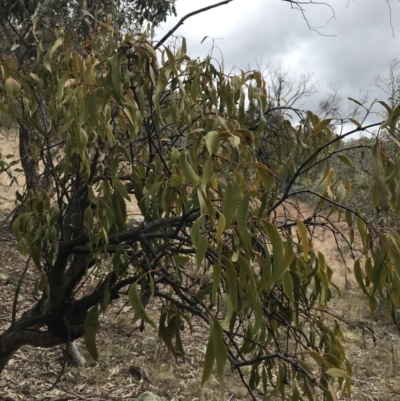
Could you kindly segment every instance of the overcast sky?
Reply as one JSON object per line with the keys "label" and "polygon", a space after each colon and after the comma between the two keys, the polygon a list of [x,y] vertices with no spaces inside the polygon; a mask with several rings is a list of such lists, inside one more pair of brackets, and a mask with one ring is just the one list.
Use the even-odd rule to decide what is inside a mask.
{"label": "overcast sky", "polygon": [[[396,58],[400,59],[400,2],[396,0],[389,0],[391,11],[386,0],[328,0],[335,13],[334,19],[329,20],[332,16],[332,10],[325,6],[317,4],[306,6],[306,14],[309,24],[316,28],[329,22],[327,27],[317,29],[321,34],[309,29],[301,13],[290,8],[290,4],[280,0],[233,0],[232,2],[190,18],[174,34],[186,37],[189,55],[204,57],[209,51],[212,43],[210,39],[200,43],[206,35],[215,39],[215,44],[221,49],[227,71],[234,66],[245,69],[249,65],[254,68],[257,60],[263,60],[264,64],[282,64],[289,69],[291,77],[295,78],[303,74],[312,73],[314,81],[319,84],[320,93],[307,102],[306,107],[316,109],[319,101],[328,91],[331,84],[340,83],[340,92],[345,97],[359,98],[361,91],[370,90],[370,101],[377,97],[384,100],[384,94],[378,92],[373,86],[374,76],[379,73],[384,74],[388,72],[391,61]],[[158,31],[158,37],[162,36],[186,14],[194,10],[219,2],[215,0],[177,0],[178,16],[167,21]]]}

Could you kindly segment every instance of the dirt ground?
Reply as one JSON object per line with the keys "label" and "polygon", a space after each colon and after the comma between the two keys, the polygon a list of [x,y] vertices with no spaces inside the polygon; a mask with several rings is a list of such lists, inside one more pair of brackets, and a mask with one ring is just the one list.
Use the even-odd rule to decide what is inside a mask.
{"label": "dirt ground", "polygon": [[[169,399],[194,401],[219,399],[219,385],[214,377],[204,388],[199,388],[208,330],[195,324],[192,336],[189,332],[184,336],[185,360],[175,360],[158,338],[156,332],[148,325],[142,334],[136,325],[131,325],[132,313],[125,300],[121,299],[114,304],[109,314],[100,317],[101,326],[97,339],[100,357],[96,363],[90,359],[81,341],[77,342],[88,364],[85,368],[66,367],[63,372],[63,346],[49,350],[24,347],[15,354],[0,377],[0,401],[27,400],[126,400],[149,390]],[[353,400],[378,401],[400,400],[400,350],[399,331],[381,309],[372,316],[368,313],[368,304],[355,284],[352,271],[352,261],[349,253],[340,242],[340,253],[332,235],[318,229],[314,248],[323,252],[334,273],[333,281],[341,290],[340,297],[336,295],[329,310],[344,320],[352,322],[352,326],[341,324],[348,356],[353,363]],[[19,277],[25,266],[25,258],[17,251],[15,239],[5,225],[1,223],[14,205],[14,195],[19,185],[23,185],[21,178],[10,187],[10,180],[4,174],[0,176],[0,253],[0,330],[6,329],[10,321],[12,302]],[[227,400],[249,400],[248,395],[235,374],[227,370]],[[33,302],[31,289],[36,276],[33,266],[28,271],[27,278],[18,299],[20,312]],[[0,153],[18,155],[18,144],[11,129],[0,134]],[[360,325],[368,326],[373,330],[376,341],[375,345],[370,331],[361,329]],[[304,203],[301,210],[306,214],[310,212]],[[138,213],[133,204],[130,209],[132,214]]]}

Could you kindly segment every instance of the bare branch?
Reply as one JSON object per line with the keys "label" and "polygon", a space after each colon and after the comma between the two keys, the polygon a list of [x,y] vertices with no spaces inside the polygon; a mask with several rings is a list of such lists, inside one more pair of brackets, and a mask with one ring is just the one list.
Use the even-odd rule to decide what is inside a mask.
{"label": "bare branch", "polygon": [[167,33],[154,47],[155,50],[159,48],[180,26],[185,22],[185,20],[193,16],[209,10],[220,6],[225,5],[233,1],[234,0],[227,0],[220,2],[197,10],[190,13],[181,18],[179,22],[169,31]]}
{"label": "bare branch", "polygon": [[[282,1],[290,3],[292,8],[297,10],[300,11],[309,29],[321,35],[322,36],[333,37],[337,35],[329,35],[321,33],[319,30],[324,28],[328,25],[331,20],[336,18],[334,8],[326,2],[316,2],[312,0],[308,1],[283,0]],[[329,8],[331,12],[331,16],[326,22],[324,25],[318,27],[314,27],[310,25],[308,18],[306,16],[306,9],[302,6],[306,6],[304,5],[321,5]]]}

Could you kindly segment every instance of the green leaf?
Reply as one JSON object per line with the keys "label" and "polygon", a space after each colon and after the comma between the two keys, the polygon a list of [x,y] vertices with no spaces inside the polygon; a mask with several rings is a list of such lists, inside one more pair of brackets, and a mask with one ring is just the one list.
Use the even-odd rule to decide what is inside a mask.
{"label": "green leaf", "polygon": [[347,156],[343,155],[338,155],[338,159],[344,164],[350,167],[353,167],[353,165],[351,161]]}
{"label": "green leaf", "polygon": [[193,247],[196,249],[199,247],[200,243],[200,225],[201,219],[200,217],[193,223],[191,231],[191,238]]}
{"label": "green leaf", "polygon": [[349,97],[348,96],[348,100],[349,100],[355,103],[360,106],[363,106],[363,104],[357,100],[353,98]]}
{"label": "green leaf", "polygon": [[357,215],[356,222],[357,228],[360,234],[360,235],[364,249],[364,251],[367,247],[367,228],[365,222],[358,216]]}
{"label": "green leaf", "polygon": [[219,135],[217,131],[212,131],[208,132],[205,139],[208,152],[209,152],[210,156],[212,156],[216,154],[218,150],[219,144]]}
{"label": "green leaf", "polygon": [[235,268],[232,262],[227,257],[223,256],[222,257],[222,258],[226,271],[227,290],[228,296],[232,304],[234,312],[235,310],[236,312],[238,307],[237,292],[237,273]]}
{"label": "green leaf", "polygon": [[10,76],[5,80],[4,84],[4,88],[9,97],[15,98],[19,96],[21,92],[21,87],[19,83],[14,79]]}
{"label": "green leaf", "polygon": [[121,272],[121,255],[123,252],[123,250],[122,249],[118,249],[116,253],[114,255],[112,260],[113,270],[114,273],[116,277],[119,277]]}
{"label": "green leaf", "polygon": [[384,106],[390,116],[392,114],[392,110],[388,105],[388,104],[383,101],[378,101],[378,103],[382,104]]}
{"label": "green leaf", "polygon": [[304,259],[307,263],[308,259],[308,239],[307,235],[308,235],[306,226],[305,225],[302,221],[298,220],[296,220],[297,227],[298,231],[301,241],[302,248],[304,257]]}
{"label": "green leaf", "polygon": [[352,227],[353,221],[353,213],[348,209],[346,209],[345,214],[345,218],[347,223],[349,227]]}
{"label": "green leaf", "polygon": [[168,163],[169,168],[173,168],[172,167],[178,159],[180,154],[178,150],[179,149],[173,148],[171,150],[171,155],[169,160]]}
{"label": "green leaf", "polygon": [[366,288],[365,287],[362,273],[359,259],[357,259],[354,264],[354,274],[357,282],[365,294],[367,294]]}
{"label": "green leaf", "polygon": [[250,194],[246,193],[239,205],[237,213],[237,219],[238,231],[242,240],[245,244],[249,244],[251,241],[252,236],[249,230],[248,231],[247,223],[249,211],[249,204]]}
{"label": "green leaf", "polygon": [[283,264],[283,259],[284,249],[282,240],[278,231],[275,226],[268,222],[265,222],[265,229],[268,236],[271,242],[273,249],[274,268],[272,276],[272,281],[274,282],[280,277],[284,274],[285,268]]}
{"label": "green leaf", "polygon": [[111,80],[114,91],[115,100],[122,105],[122,97],[121,88],[123,80],[121,78],[120,65],[119,58],[119,54],[116,54],[116,55],[110,58],[109,61]]}
{"label": "green leaf", "polygon": [[233,181],[228,184],[224,195],[224,199],[222,205],[222,210],[226,220],[226,228],[230,228],[238,206],[238,202],[240,198],[241,192],[239,187],[236,182]]}
{"label": "green leaf", "polygon": [[349,118],[349,120],[359,128],[363,127],[362,126],[358,121],[352,118]]}
{"label": "green leaf", "polygon": [[106,308],[110,303],[111,298],[110,289],[110,284],[108,279],[104,290],[102,305],[101,306],[102,310],[106,309]]}
{"label": "green leaf", "polygon": [[129,201],[131,201],[131,199],[124,184],[119,180],[118,179],[114,179],[113,181],[113,185],[117,192],[124,198]]}
{"label": "green leaf", "polygon": [[185,151],[182,151],[179,157],[180,164],[183,175],[193,186],[197,186],[200,182],[200,178],[189,163],[186,156]]}
{"label": "green leaf", "polygon": [[98,123],[98,112],[99,114],[97,100],[97,95],[95,91],[91,91],[89,95],[85,97],[85,108],[88,114],[93,122],[96,127]]}
{"label": "green leaf", "polygon": [[208,243],[208,239],[206,235],[200,240],[199,246],[196,249],[196,262],[197,268],[199,268],[205,257],[207,251]]}
{"label": "green leaf", "polygon": [[211,331],[210,329],[210,334],[209,339],[206,350],[204,365],[201,382],[201,386],[202,386],[206,383],[209,378],[211,374],[215,359],[214,345]]}
{"label": "green leaf", "polygon": [[84,215],[84,219],[86,227],[89,233],[91,233],[93,229],[94,225],[94,219],[93,212],[91,206],[88,206],[85,210]]}
{"label": "green leaf", "polygon": [[177,330],[176,323],[176,316],[173,316],[170,321],[168,325],[169,326],[165,326],[165,322],[167,315],[165,312],[160,315],[159,330],[159,336],[164,342],[167,347],[173,354],[175,356],[177,355],[176,350],[174,346],[172,341],[175,336],[176,328]]}
{"label": "green leaf", "polygon": [[239,254],[238,257],[238,261],[241,271],[241,278],[243,274],[247,277],[246,283],[248,286],[247,296],[250,301],[250,306],[254,309],[256,309],[258,300],[256,286],[254,278],[254,272],[250,266],[249,262],[246,259],[246,258]]}
{"label": "green leaf", "polygon": [[93,359],[97,360],[99,355],[97,349],[95,340],[98,328],[98,305],[93,306],[88,312],[86,316],[84,325],[85,331],[84,338],[86,347],[89,353]]}
{"label": "green leaf", "polygon": [[216,297],[217,293],[220,283],[222,271],[222,264],[220,258],[213,266],[213,276],[212,285],[211,302],[214,306],[216,302]]}
{"label": "green leaf", "polygon": [[292,239],[290,235],[289,236],[288,234],[287,239],[285,246],[283,260],[283,265],[285,270],[289,267],[292,262],[294,258],[294,253]]}
{"label": "green leaf", "polygon": [[36,74],[31,72],[29,75],[33,78],[35,82],[41,85],[43,84],[43,82]]}
{"label": "green leaf", "polygon": [[67,73],[63,75],[58,82],[57,86],[56,99],[60,103],[63,99],[66,81],[69,79],[69,74]]}
{"label": "green leaf", "polygon": [[220,244],[222,235],[226,226],[226,220],[224,215],[220,212],[219,211],[218,227],[217,225],[216,236],[216,240],[217,244]]}
{"label": "green leaf", "polygon": [[141,319],[145,321],[151,325],[154,329],[158,330],[157,326],[152,319],[148,316],[142,303],[137,292],[137,284],[136,282],[131,285],[131,286],[128,292],[128,296],[130,304],[135,313],[134,317],[133,322],[135,322],[139,319]]}
{"label": "green leaf", "polygon": [[340,369],[336,368],[329,368],[325,373],[330,376],[336,378],[348,378],[348,377],[347,373]]}
{"label": "green leaf", "polygon": [[379,301],[373,293],[369,298],[369,304],[370,310],[372,314],[376,311],[379,305]]}
{"label": "green leaf", "polygon": [[267,246],[264,246],[264,250],[265,256],[262,261],[262,273],[259,281],[257,285],[257,290],[259,293],[266,289],[268,290],[272,282],[271,277],[272,279],[272,267],[271,258]]}
{"label": "green leaf", "polygon": [[184,181],[182,176],[178,175],[174,174],[176,175],[172,175],[170,179],[170,185],[175,188],[179,188],[183,186]]}
{"label": "green leaf", "polygon": [[112,193],[111,198],[112,210],[115,216],[115,220],[117,225],[121,232],[126,230],[126,222],[127,218],[126,205],[124,199],[117,193]]}
{"label": "green leaf", "polygon": [[[39,246],[32,246],[31,249],[31,255],[36,267],[37,267],[40,272],[41,268],[41,250]],[[36,241],[32,241],[33,243]]]}
{"label": "green leaf", "polygon": [[207,184],[209,183],[212,173],[212,164],[211,159],[208,159],[205,163],[203,167],[203,173],[201,179],[201,187],[204,193],[208,192],[207,191]]}
{"label": "green leaf", "polygon": [[287,269],[282,278],[283,287],[286,295],[292,303],[294,303],[293,284],[293,283],[290,272]]}
{"label": "green leaf", "polygon": [[328,366],[328,364],[326,360],[318,353],[313,351],[310,351],[309,354],[318,364],[321,368],[325,370]]}
{"label": "green leaf", "polygon": [[210,326],[211,334],[213,341],[213,345],[217,367],[217,374],[219,379],[220,387],[220,393],[221,399],[224,399],[225,387],[225,368],[228,352],[225,344],[223,338],[223,332],[222,327],[218,320],[213,317],[210,321]]}
{"label": "green leaf", "polygon": [[346,194],[346,190],[342,183],[340,183],[338,187],[337,193],[335,198],[335,202],[339,203],[345,198]]}
{"label": "green leaf", "polygon": [[50,50],[49,53],[49,57],[51,60],[53,56],[58,47],[59,47],[63,44],[64,34],[63,28],[60,27],[58,30],[57,34],[57,38]]}
{"label": "green leaf", "polygon": [[81,127],[79,127],[76,132],[76,140],[78,152],[82,159],[85,151],[86,146],[88,142],[88,137],[86,131]]}
{"label": "green leaf", "polygon": [[315,125],[313,133],[314,135],[318,135],[320,133],[328,127],[332,119],[325,119],[319,122]]}

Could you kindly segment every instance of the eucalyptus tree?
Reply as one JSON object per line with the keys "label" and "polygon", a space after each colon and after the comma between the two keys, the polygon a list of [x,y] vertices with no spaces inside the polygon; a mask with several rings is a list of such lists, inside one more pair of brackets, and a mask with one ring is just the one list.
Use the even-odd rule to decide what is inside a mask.
{"label": "eucalyptus tree", "polygon": [[[43,32],[37,32],[38,23],[33,23],[32,36],[38,40],[36,56],[30,65],[22,68],[16,57],[2,57],[0,108],[3,119],[16,121],[29,135],[29,150],[21,155],[27,183],[25,190],[15,194],[18,205],[12,226],[21,250],[35,266],[37,278],[34,289],[38,295],[31,309],[19,310],[17,290],[9,327],[0,336],[0,372],[21,345],[45,347],[67,344],[82,336],[92,357],[97,360],[96,336],[99,316],[119,297],[128,297],[135,321],[156,332],[174,356],[184,354],[181,334],[195,318],[209,328],[202,380],[205,384],[215,365],[223,397],[226,362],[238,374],[254,400],[259,392],[284,399],[336,399],[335,391],[351,393],[351,367],[340,340],[340,325],[326,318],[335,287],[331,270],[323,254],[313,248],[313,229],[318,226],[330,230],[353,246],[355,231],[361,236],[363,258],[355,261],[354,274],[374,313],[381,299],[392,309],[400,304],[400,238],[396,232],[377,230],[360,212],[343,204],[352,187],[349,179],[340,180],[335,173],[334,160],[350,165],[344,138],[380,126],[381,122],[366,127],[353,119],[354,130],[338,135],[328,119],[298,110],[299,123],[293,123],[285,112],[272,124],[269,116],[274,105],[269,99],[267,84],[259,71],[242,71],[228,75],[212,57],[201,59],[189,57],[184,38],[173,52],[164,42],[150,43],[144,33],[119,34],[109,18],[97,24],[89,45],[62,26],[55,27],[55,38],[47,48],[40,45]],[[376,185],[389,185],[392,196],[389,207],[400,208],[399,181],[395,172],[398,161],[389,164],[378,141],[375,146]],[[304,217],[296,206],[297,197],[306,193],[315,198],[315,211]],[[128,223],[128,205],[132,201],[139,206],[144,222],[132,228]],[[349,233],[338,231],[332,220],[333,213],[348,222]],[[382,126],[394,130],[397,114],[387,105],[388,117]],[[89,277],[95,284],[88,293],[80,291]],[[158,300],[159,311],[150,314],[146,307]],[[1,158],[1,172],[13,167]],[[317,181],[317,188],[306,186]]]}

